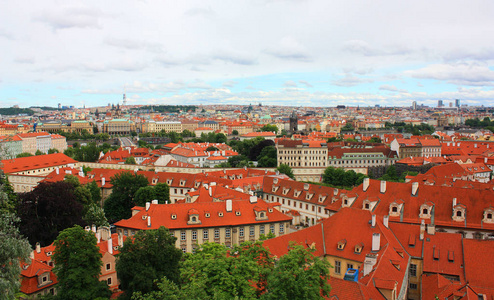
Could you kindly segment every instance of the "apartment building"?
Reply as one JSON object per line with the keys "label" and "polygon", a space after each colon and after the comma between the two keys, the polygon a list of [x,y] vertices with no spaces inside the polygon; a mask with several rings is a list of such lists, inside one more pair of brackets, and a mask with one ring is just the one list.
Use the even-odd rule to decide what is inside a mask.
{"label": "apartment building", "polygon": [[395,138],[390,145],[391,149],[399,154],[400,159],[407,157],[441,157],[441,142],[437,139],[417,139],[419,138],[401,139]]}
{"label": "apartment building", "polygon": [[214,185],[208,187],[207,185],[202,187],[197,191],[189,193],[185,203],[166,204],[147,203],[145,207],[134,207],[131,219],[116,221],[117,232],[126,236],[132,236],[139,230],[157,229],[161,226],[167,227],[173,235],[177,237],[176,246],[184,252],[193,252],[196,247],[205,242],[212,242],[224,244],[230,246],[247,241],[256,241],[262,236],[270,233],[279,236],[287,233],[291,218],[285,215],[278,210],[279,205],[267,203],[261,199],[246,194],[242,197],[236,197],[232,194],[230,199],[223,200],[217,198],[218,186]]}
{"label": "apartment building", "polygon": [[326,142],[322,141],[306,140],[301,140],[279,139],[276,144],[278,161],[278,166],[281,164],[285,164],[293,168],[314,168],[312,167],[324,168],[328,166],[328,150]]}
{"label": "apartment building", "polygon": [[151,121],[147,121],[141,125],[142,127],[142,131],[143,133],[150,132],[159,132],[163,131],[168,132],[181,132],[183,131],[182,124],[180,121],[159,121],[149,120]]}
{"label": "apartment building", "polygon": [[389,147],[382,144],[359,143],[349,142],[338,142],[328,144],[328,162],[329,166],[348,169],[366,169],[370,167],[383,166],[387,166],[395,164],[399,159],[397,153],[389,148]]}

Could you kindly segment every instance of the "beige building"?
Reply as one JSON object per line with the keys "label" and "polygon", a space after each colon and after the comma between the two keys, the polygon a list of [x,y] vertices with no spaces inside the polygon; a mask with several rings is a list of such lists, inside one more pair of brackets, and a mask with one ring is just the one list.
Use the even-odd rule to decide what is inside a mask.
{"label": "beige building", "polygon": [[284,139],[278,141],[277,147],[278,166],[281,164],[285,164],[293,168],[325,168],[328,164],[328,149],[325,141],[308,141]]}

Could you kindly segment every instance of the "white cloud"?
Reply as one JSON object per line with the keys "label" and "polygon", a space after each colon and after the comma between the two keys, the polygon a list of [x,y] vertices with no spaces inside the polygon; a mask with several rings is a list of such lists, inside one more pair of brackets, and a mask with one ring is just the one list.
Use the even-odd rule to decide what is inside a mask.
{"label": "white cloud", "polygon": [[289,36],[282,38],[278,45],[268,48],[265,52],[268,54],[281,59],[308,62],[312,61],[312,57],[306,47],[301,44],[295,39],[292,37]]}
{"label": "white cloud", "polygon": [[67,8],[60,10],[57,8],[52,8],[55,10],[44,10],[35,14],[33,20],[44,23],[56,30],[60,29],[77,28],[94,28],[101,29],[100,19],[104,14],[100,10],[86,7],[73,7],[71,8]]}
{"label": "white cloud", "polygon": [[415,78],[426,79],[433,79],[459,85],[482,86],[490,86],[494,85],[494,71],[490,69],[488,65],[475,62],[464,62],[466,63],[443,64],[433,64],[417,70],[406,71],[405,74]]}

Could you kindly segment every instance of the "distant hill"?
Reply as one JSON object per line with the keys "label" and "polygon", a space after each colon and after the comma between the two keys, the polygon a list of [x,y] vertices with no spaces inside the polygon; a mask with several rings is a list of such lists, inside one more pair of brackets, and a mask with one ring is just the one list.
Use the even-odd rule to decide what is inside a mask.
{"label": "distant hill", "polygon": [[17,108],[12,107],[8,108],[0,108],[0,115],[16,115],[23,114],[32,115],[35,113],[32,109],[26,108]]}

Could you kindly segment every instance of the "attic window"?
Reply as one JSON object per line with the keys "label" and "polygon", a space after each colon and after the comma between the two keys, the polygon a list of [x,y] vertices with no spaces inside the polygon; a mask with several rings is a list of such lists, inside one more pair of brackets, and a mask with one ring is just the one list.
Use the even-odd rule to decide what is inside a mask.
{"label": "attic window", "polygon": [[205,213],[205,217],[208,218],[210,217],[210,213]]}
{"label": "attic window", "polygon": [[456,212],[456,216],[458,217],[462,217],[462,212],[463,211],[459,210]]}
{"label": "attic window", "polygon": [[339,250],[343,250],[345,246],[347,241],[344,239],[340,241],[339,241],[337,245],[337,249]]}
{"label": "attic window", "polygon": [[259,215],[260,218],[264,218],[265,217],[265,213],[264,212],[260,212]]}
{"label": "attic window", "polygon": [[274,211],[272,210],[274,209],[270,208],[269,207],[268,212],[272,213]]}
{"label": "attic window", "polygon": [[323,201],[324,203],[324,201],[326,197],[327,196],[319,196],[319,197],[318,201],[322,203]]}
{"label": "attic window", "polygon": [[362,244],[358,244],[356,245],[355,246],[355,253],[360,254],[362,250],[363,246]]}
{"label": "attic window", "polygon": [[236,216],[240,216],[241,214],[241,212],[239,211],[237,211],[235,212]]}
{"label": "attic window", "polygon": [[186,182],[186,180],[181,180],[180,182],[180,186],[184,186]]}
{"label": "attic window", "polygon": [[172,214],[171,217],[172,220],[175,220],[177,218],[176,214]]}
{"label": "attic window", "polygon": [[364,206],[364,208],[368,210],[370,207],[369,203],[366,203]]}
{"label": "attic window", "polygon": [[223,217],[223,212],[218,212],[218,216],[220,217]]}
{"label": "attic window", "polygon": [[428,214],[428,210],[429,209],[425,208],[422,210],[422,214],[427,215]]}
{"label": "attic window", "polygon": [[398,210],[399,209],[395,206],[392,207],[392,212],[396,213]]}
{"label": "attic window", "polygon": [[168,179],[167,182],[168,185],[171,185],[173,181],[173,179]]}
{"label": "attic window", "polygon": [[52,254],[52,252],[50,251],[46,253],[47,256],[51,256]]}

